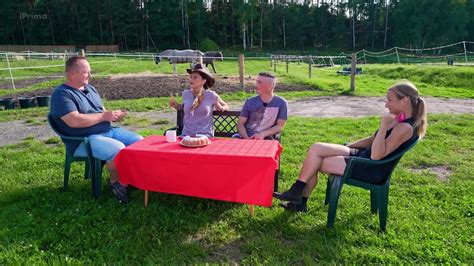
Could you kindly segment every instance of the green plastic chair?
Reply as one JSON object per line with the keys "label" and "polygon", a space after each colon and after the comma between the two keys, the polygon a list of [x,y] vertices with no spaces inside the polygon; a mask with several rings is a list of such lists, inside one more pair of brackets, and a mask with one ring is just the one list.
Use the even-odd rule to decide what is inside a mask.
{"label": "green plastic chair", "polygon": [[64,190],[67,189],[70,172],[71,164],[78,161],[85,162],[85,179],[91,178],[92,191],[93,197],[97,199],[101,196],[101,189],[102,169],[105,162],[93,157],[90,143],[88,137],[75,137],[65,136],[59,129],[51,114],[48,114],[48,121],[50,126],[57,135],[59,135],[63,142],[66,140],[70,140],[84,142],[85,144],[87,156],[85,157],[74,156],[74,154],[69,153],[66,148],[65,164],[64,171]]}
{"label": "green plastic chair", "polygon": [[[417,144],[418,140],[417,140],[406,148],[405,149],[392,154],[388,157],[382,160],[372,160],[364,158],[352,157],[351,158],[344,172],[343,176],[331,175],[328,178],[326,191],[325,204],[329,204],[327,220],[327,227],[333,227],[339,198],[343,184],[347,184],[369,190],[370,191],[371,207],[371,212],[374,214],[378,212],[379,216],[380,229],[385,232],[388,212],[388,197],[391,175],[396,166],[403,155],[407,151]],[[383,181],[379,184],[374,184],[358,180],[352,178],[352,172],[353,170],[361,167],[365,169],[368,167],[382,167],[387,164],[395,161],[387,176],[382,178]]]}

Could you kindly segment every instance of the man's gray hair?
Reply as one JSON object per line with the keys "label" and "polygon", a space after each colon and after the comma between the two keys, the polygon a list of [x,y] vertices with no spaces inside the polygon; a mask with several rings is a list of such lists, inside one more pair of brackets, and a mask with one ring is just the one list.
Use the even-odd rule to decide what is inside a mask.
{"label": "man's gray hair", "polygon": [[275,88],[276,84],[276,76],[273,74],[269,72],[261,72],[257,75],[264,77],[271,78],[273,82],[273,89]]}

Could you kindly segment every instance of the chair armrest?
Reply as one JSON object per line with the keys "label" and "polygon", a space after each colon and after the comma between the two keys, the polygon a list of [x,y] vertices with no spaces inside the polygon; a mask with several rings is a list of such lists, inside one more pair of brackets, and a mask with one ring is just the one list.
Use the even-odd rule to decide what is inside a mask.
{"label": "chair armrest", "polygon": [[281,133],[278,133],[273,136],[274,140],[276,140],[281,143]]}
{"label": "chair armrest", "polygon": [[82,142],[86,139],[88,138],[84,137],[76,137],[68,136],[60,135],[60,138],[64,140],[76,141],[80,141]]}

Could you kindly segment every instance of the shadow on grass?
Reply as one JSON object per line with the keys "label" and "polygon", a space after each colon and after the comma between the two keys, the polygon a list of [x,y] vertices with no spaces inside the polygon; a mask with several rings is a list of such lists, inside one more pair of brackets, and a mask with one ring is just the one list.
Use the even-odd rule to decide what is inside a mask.
{"label": "shadow on grass", "polygon": [[226,217],[227,214],[242,205],[181,196],[152,193],[148,209],[143,206],[143,192],[138,190],[131,193],[131,202],[126,205],[119,204],[105,185],[103,187],[103,194],[97,202],[90,194],[90,181],[83,181],[71,180],[68,190],[62,192],[59,187],[44,186],[31,188],[26,186],[13,191],[4,191],[1,198],[0,223],[4,229],[0,234],[9,244],[0,250],[8,254],[25,255],[24,259],[45,258],[49,261],[53,258],[62,260],[66,258],[83,262],[109,262],[113,261],[138,264],[150,262],[185,262],[202,261],[198,259],[207,255],[206,246],[192,239],[212,224]]}

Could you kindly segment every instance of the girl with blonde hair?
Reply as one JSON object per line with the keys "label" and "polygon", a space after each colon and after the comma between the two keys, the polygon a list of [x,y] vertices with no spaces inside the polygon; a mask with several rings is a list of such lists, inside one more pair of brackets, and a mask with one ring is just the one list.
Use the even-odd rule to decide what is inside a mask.
{"label": "girl with blonde hair", "polygon": [[[424,136],[427,128],[427,115],[425,102],[421,97],[415,85],[408,81],[403,81],[392,86],[388,89],[385,107],[389,109],[389,114],[382,115],[379,128],[372,136],[356,141],[345,146],[336,144],[324,143],[315,143],[310,147],[297,180],[288,191],[281,193],[275,192],[273,197],[288,202],[281,204],[286,209],[303,212],[307,212],[307,199],[317,184],[319,172],[338,175],[343,175],[345,169],[352,157],[360,157],[375,160],[381,160],[393,153],[404,149]],[[383,182],[380,178],[384,176],[390,167],[386,169],[376,169],[359,173],[353,173],[352,177],[359,180],[376,184]]]}

